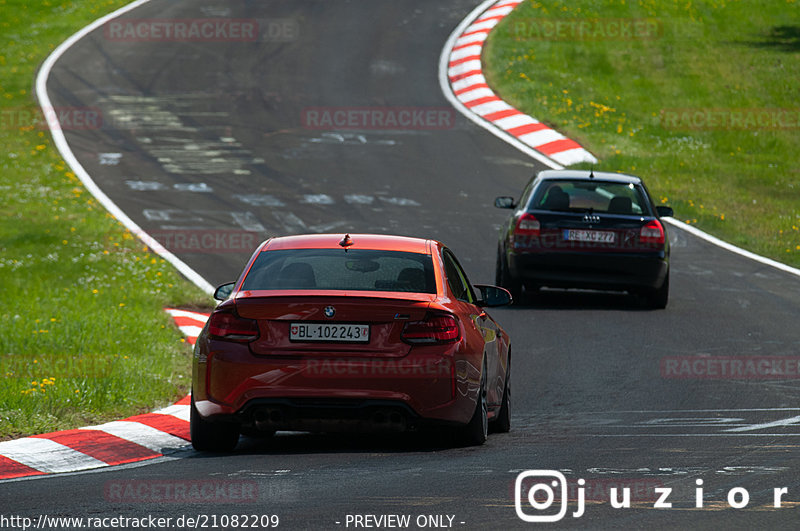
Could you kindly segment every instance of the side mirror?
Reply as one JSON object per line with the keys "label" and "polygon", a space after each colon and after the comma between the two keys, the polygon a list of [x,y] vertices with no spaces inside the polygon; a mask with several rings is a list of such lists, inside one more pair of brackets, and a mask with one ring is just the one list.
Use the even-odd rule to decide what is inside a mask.
{"label": "side mirror", "polygon": [[509,291],[501,287],[490,285],[474,285],[480,292],[480,299],[476,304],[477,306],[484,307],[495,307],[508,305],[512,304],[513,300],[512,296]]}
{"label": "side mirror", "polygon": [[494,205],[496,208],[507,209],[512,209],[517,206],[515,201],[513,197],[507,196],[501,196],[495,198]]}
{"label": "side mirror", "polygon": [[217,287],[213,295],[214,299],[221,301],[227,300],[234,288],[236,282],[230,282],[221,285]]}
{"label": "side mirror", "polygon": [[656,211],[659,217],[672,217],[674,216],[674,212],[672,208],[668,206],[656,206]]}

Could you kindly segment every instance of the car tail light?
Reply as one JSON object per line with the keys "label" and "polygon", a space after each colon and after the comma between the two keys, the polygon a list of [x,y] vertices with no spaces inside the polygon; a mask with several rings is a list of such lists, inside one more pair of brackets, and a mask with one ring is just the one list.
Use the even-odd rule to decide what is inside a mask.
{"label": "car tail light", "polygon": [[257,321],[250,319],[241,318],[234,312],[223,311],[219,312],[214,312],[210,318],[208,330],[209,335],[213,338],[239,342],[249,342],[258,338],[259,332]]}
{"label": "car tail light", "polygon": [[529,213],[525,213],[520,216],[517,222],[515,230],[515,235],[539,236],[541,225],[535,216]]}
{"label": "car tail light", "polygon": [[649,222],[640,229],[640,243],[649,244],[658,244],[663,245],[665,242],[665,235],[663,227],[658,220],[654,219]]}
{"label": "car tail light", "polygon": [[420,321],[409,322],[405,324],[402,334],[403,341],[413,344],[432,344],[453,342],[459,339],[460,333],[458,322],[454,316],[449,314],[429,314],[424,320]]}

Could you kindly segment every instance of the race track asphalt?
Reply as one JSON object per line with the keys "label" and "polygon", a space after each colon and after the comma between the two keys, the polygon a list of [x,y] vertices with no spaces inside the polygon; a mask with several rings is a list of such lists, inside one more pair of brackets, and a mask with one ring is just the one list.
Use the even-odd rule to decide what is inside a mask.
{"label": "race track asphalt", "polygon": [[[796,451],[800,428],[800,386],[795,378],[721,379],[677,378],[666,372],[666,362],[688,356],[741,357],[798,356],[799,278],[725,251],[669,226],[672,247],[672,300],[665,311],[648,311],[624,295],[554,291],[491,314],[511,333],[513,346],[513,429],[478,448],[449,448],[430,438],[383,438],[281,434],[270,442],[244,438],[235,454],[222,456],[181,451],[143,465],[0,484],[5,513],[19,515],[105,516],[278,514],[285,529],[348,529],[348,515],[450,515],[454,528],[525,528],[514,509],[514,479],[524,469],[560,470],[571,480],[584,477],[592,489],[582,518],[566,517],[559,525],[573,527],[793,527],[800,498],[800,462]],[[241,243],[281,234],[330,231],[398,233],[440,239],[453,249],[475,283],[493,282],[497,229],[507,213],[491,207],[495,195],[514,195],[541,166],[449,109],[437,81],[438,54],[451,31],[476,4],[473,0],[293,0],[206,2],[154,0],[124,17],[130,19],[184,19],[220,17],[258,21],[263,32],[255,42],[122,42],[99,30],[76,45],[56,64],[48,87],[55,106],[101,108],[104,127],[66,130],[72,150],[101,187],[127,214],[213,284],[235,279],[253,247]],[[385,116],[402,108],[443,112],[434,128],[317,128],[308,112],[371,109]],[[243,500],[221,494],[201,502],[174,496],[174,487],[198,482],[231,482],[253,495]],[[616,485],[635,488],[631,509],[612,509],[607,502],[607,488]],[[729,509],[726,496],[732,488],[746,488],[751,498],[748,509]],[[671,509],[653,509],[655,486],[673,488]],[[185,243],[209,230],[219,237],[201,252]],[[694,510],[696,479],[703,479],[705,510]],[[774,488],[788,487],[783,509],[771,509]],[[119,497],[118,492],[146,484],[144,494]]]}

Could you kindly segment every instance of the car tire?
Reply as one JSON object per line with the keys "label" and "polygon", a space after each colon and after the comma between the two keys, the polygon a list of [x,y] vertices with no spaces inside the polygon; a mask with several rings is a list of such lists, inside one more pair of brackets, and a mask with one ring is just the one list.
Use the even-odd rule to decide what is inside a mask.
{"label": "car tire", "polygon": [[519,280],[513,279],[508,268],[507,262],[504,257],[501,249],[498,249],[496,264],[496,284],[499,286],[504,288],[509,291],[514,299],[518,300],[521,298],[522,288],[522,284]]}
{"label": "car tire", "polygon": [[669,295],[669,272],[667,272],[662,285],[658,288],[649,292],[646,294],[648,306],[654,309],[665,309],[668,303]]}
{"label": "car tire", "polygon": [[463,428],[462,441],[465,446],[476,446],[484,444],[488,437],[488,409],[486,375],[486,366],[484,363],[475,410],[468,424]]}
{"label": "car tire", "polygon": [[222,422],[210,422],[202,418],[197,410],[193,398],[191,402],[190,419],[190,434],[192,446],[198,451],[221,452],[229,452],[233,450],[238,443],[239,435],[238,425],[234,423]]}
{"label": "car tire", "polygon": [[496,418],[492,421],[491,426],[493,432],[500,433],[508,433],[511,428],[511,406],[510,402],[511,398],[511,389],[510,385],[511,381],[511,363],[510,350],[509,350],[506,379],[501,405]]}

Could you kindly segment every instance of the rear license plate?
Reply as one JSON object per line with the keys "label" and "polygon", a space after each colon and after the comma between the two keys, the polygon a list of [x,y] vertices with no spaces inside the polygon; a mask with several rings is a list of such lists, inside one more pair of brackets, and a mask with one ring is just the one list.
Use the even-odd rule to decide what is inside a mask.
{"label": "rear license plate", "polygon": [[368,325],[352,324],[329,324],[307,323],[292,323],[290,326],[290,341],[344,342],[369,342],[370,327]]}
{"label": "rear license plate", "polygon": [[614,243],[616,234],[613,232],[605,231],[583,230],[564,230],[564,240],[569,241],[589,242],[598,243]]}

